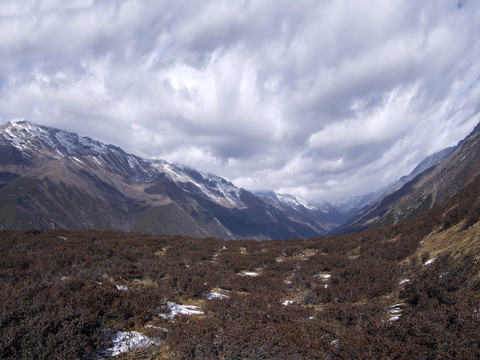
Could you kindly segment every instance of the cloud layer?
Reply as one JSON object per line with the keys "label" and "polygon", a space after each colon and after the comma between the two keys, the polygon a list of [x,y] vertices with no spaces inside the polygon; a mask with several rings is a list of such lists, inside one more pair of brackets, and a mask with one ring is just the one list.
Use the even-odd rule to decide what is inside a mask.
{"label": "cloud layer", "polygon": [[0,117],[3,122],[15,118],[26,118],[37,123],[62,128],[118,145],[135,154],[184,164],[229,178],[237,185],[252,190],[271,190],[294,193],[313,200],[333,199],[374,191],[406,174],[427,155],[458,142],[479,122],[480,96],[480,4],[474,1],[356,0],[323,1],[311,0],[286,1],[282,0],[244,1],[71,0],[29,1],[2,0],[0,5]]}

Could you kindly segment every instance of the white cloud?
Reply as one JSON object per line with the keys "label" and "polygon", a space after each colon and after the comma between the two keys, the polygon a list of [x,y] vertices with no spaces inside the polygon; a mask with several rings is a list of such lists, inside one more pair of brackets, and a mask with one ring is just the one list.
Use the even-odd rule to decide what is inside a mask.
{"label": "white cloud", "polygon": [[476,38],[480,28],[480,4],[465,1],[461,8],[456,1],[375,1],[366,3],[350,0],[323,2],[310,0],[288,1],[179,1],[171,2],[120,0],[107,2],[86,0],[62,1],[23,1],[5,0],[0,3],[0,119],[24,117],[41,124],[59,127],[121,146],[128,151],[147,157],[163,158],[222,175],[249,189],[289,190],[301,195],[319,200],[375,190],[405,174],[426,156],[463,138],[479,120],[480,45]]}

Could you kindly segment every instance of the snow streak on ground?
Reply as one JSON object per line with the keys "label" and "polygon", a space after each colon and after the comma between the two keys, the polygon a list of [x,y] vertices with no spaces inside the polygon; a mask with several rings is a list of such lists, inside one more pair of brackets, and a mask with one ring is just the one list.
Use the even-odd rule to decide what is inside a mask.
{"label": "snow streak on ground", "polygon": [[392,322],[399,320],[401,316],[402,308],[402,307],[406,305],[403,303],[397,303],[399,304],[392,305],[388,313],[390,316],[389,321]]}
{"label": "snow streak on ground", "polygon": [[211,292],[211,293],[206,296],[206,297],[208,300],[215,299],[221,299],[228,298],[228,296],[217,292]]}
{"label": "snow streak on ground", "polygon": [[327,280],[331,278],[331,274],[325,273],[321,274],[319,274],[312,276],[315,278],[319,278],[323,280]]}
{"label": "snow streak on ground", "polygon": [[241,274],[247,276],[251,276],[256,277],[254,276],[259,276],[259,273],[250,271],[242,271]]}

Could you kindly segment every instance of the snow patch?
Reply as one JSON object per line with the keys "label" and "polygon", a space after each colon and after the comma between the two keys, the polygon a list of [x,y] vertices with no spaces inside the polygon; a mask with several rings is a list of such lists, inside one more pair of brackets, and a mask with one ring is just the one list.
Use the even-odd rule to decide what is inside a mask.
{"label": "snow patch", "polygon": [[116,287],[118,291],[127,291],[128,287],[127,289],[127,286],[123,285],[117,285],[116,283],[115,287]]}
{"label": "snow patch", "polygon": [[223,299],[228,298],[228,296],[217,292],[212,292],[206,295],[206,299],[210,300],[215,299]]}
{"label": "snow patch", "polygon": [[332,340],[330,344],[333,346],[338,347],[340,343],[340,340],[339,339],[336,339]]}
{"label": "snow patch", "polygon": [[425,266],[432,264],[434,261],[435,263],[436,257],[433,258],[427,261],[422,265]]}
{"label": "snow patch", "polygon": [[92,157],[95,162],[100,166],[103,166],[101,162],[99,161],[97,157],[94,156]]}
{"label": "snow patch", "polygon": [[80,163],[81,165],[85,165],[80,159],[74,156],[71,158],[76,162]]}
{"label": "snow patch", "polygon": [[149,324],[144,326],[146,327],[145,328],[151,329],[160,330],[164,332],[168,332],[168,330],[164,328],[156,326]]}
{"label": "snow patch", "polygon": [[392,316],[389,320],[391,322],[397,321],[401,318],[401,314],[396,315]]}
{"label": "snow patch", "polygon": [[406,305],[403,303],[399,303],[391,306],[389,311],[388,314],[390,316],[389,321],[390,322],[398,321],[401,317],[402,307]]}
{"label": "snow patch", "polygon": [[327,273],[321,273],[323,274],[319,274],[312,276],[315,278],[319,278],[323,280],[327,280],[331,278],[331,274]]}
{"label": "snow patch", "polygon": [[243,275],[247,276],[251,276],[255,277],[260,275],[259,274],[258,272],[248,271],[241,271],[240,273]]}
{"label": "snow patch", "polygon": [[157,345],[161,342],[151,339],[145,335],[139,332],[135,331],[124,332],[118,331],[114,336],[112,340],[113,344],[110,348],[106,350],[105,356],[109,357],[113,357],[132,350],[140,349],[148,347],[152,345]]}
{"label": "snow patch", "polygon": [[282,300],[282,305],[285,306],[293,305],[294,304],[298,304],[299,302],[292,300],[284,300],[283,302]]}
{"label": "snow patch", "polygon": [[199,306],[191,305],[185,305],[177,304],[172,302],[168,302],[167,305],[171,313],[167,314],[158,314],[158,316],[162,318],[167,319],[173,320],[176,316],[181,315],[203,315],[204,313],[200,308]]}

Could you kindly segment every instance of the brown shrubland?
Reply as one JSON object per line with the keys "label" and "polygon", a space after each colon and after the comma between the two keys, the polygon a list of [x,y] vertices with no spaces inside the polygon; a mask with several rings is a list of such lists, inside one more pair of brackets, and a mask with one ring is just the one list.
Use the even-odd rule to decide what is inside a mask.
{"label": "brown shrubland", "polygon": [[[420,358],[466,359],[480,357],[480,270],[478,262],[479,250],[480,183],[478,179],[442,206],[401,224],[352,234],[302,240],[266,241],[225,241],[213,238],[199,239],[175,236],[159,236],[113,231],[0,231],[0,359],[68,359],[93,358],[107,348],[115,331],[137,330],[161,339],[161,344],[134,358],[223,359],[397,359]],[[167,313],[167,302],[199,304],[204,312],[202,316],[180,316],[172,320],[159,317],[159,313]],[[228,297],[207,300],[206,295],[218,288]],[[165,330],[147,330],[146,324],[153,324]],[[435,260],[425,265],[435,255]]]}

